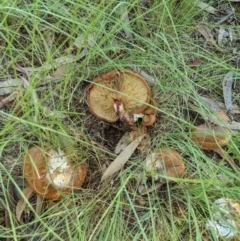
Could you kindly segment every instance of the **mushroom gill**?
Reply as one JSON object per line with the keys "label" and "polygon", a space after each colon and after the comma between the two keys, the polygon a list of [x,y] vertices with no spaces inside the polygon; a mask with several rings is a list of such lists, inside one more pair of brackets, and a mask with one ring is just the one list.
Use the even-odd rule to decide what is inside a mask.
{"label": "mushroom gill", "polygon": [[127,70],[114,70],[104,74],[94,79],[88,88],[87,93],[87,100],[89,108],[92,114],[101,119],[108,122],[112,123],[120,120],[129,124],[133,124],[133,114],[140,113],[145,110],[150,100],[150,89],[146,81],[142,76],[135,72],[131,70],[125,69]]}

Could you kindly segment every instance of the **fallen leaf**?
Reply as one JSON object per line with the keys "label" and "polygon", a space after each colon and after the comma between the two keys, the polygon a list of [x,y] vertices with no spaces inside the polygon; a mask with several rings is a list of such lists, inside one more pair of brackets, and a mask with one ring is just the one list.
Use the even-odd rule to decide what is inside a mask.
{"label": "fallen leaf", "polygon": [[60,66],[65,64],[69,64],[77,61],[82,58],[81,52],[79,56],[72,55],[62,56],[53,60],[53,63],[51,63],[45,64],[40,67],[32,68],[34,67],[24,67],[16,66],[16,69],[21,72],[26,74],[29,75],[29,73],[41,71],[46,70],[50,70],[54,68],[58,68]]}
{"label": "fallen leaf", "polygon": [[121,169],[131,156],[142,140],[145,136],[145,134],[140,136],[129,144],[125,149],[125,150],[120,153],[110,165],[107,169],[103,174],[102,179],[101,177],[101,182],[103,181],[119,170]]}
{"label": "fallen leaf", "polygon": [[217,9],[213,7],[208,4],[201,1],[197,1],[199,0],[195,1],[196,6],[203,10],[212,14],[216,14],[218,11]]}
{"label": "fallen leaf", "polygon": [[216,111],[221,111],[221,107],[212,99],[207,97],[201,96],[199,96],[202,101],[213,110]]}
{"label": "fallen leaf", "polygon": [[150,86],[153,86],[155,82],[153,77],[148,74],[144,71],[138,67],[133,67],[132,69],[137,72],[141,75],[143,76]]}
{"label": "fallen leaf", "polygon": [[240,130],[240,123],[238,122],[233,121],[230,123],[224,120],[220,119],[213,114],[211,114],[206,110],[195,105],[189,102],[188,101],[188,106],[194,111],[198,113],[202,116],[205,121],[209,121],[217,125],[224,127],[226,127],[233,130]]}
{"label": "fallen leaf", "polygon": [[129,132],[126,132],[121,138],[116,146],[115,151],[114,149],[115,154],[118,154],[124,150],[132,141],[132,140],[129,135]]}
{"label": "fallen leaf", "polygon": [[225,29],[221,28],[218,30],[218,45],[221,46],[223,41],[224,36],[226,32]]}
{"label": "fallen leaf", "polygon": [[18,94],[18,92],[16,91],[12,93],[6,97],[2,99],[0,99],[0,108],[1,108],[6,105],[10,105],[11,102],[15,99]]}
{"label": "fallen leaf", "polygon": [[28,200],[32,194],[33,192],[33,190],[29,187],[31,186],[27,186],[23,191],[23,193],[25,197],[25,198],[23,197],[20,198],[17,204],[16,209],[16,217],[19,222],[21,218],[21,216],[26,206],[26,202],[25,200],[27,199]]}
{"label": "fallen leaf", "polygon": [[72,64],[68,63],[63,65],[62,65],[57,68],[51,75],[53,78],[59,79],[62,79],[66,77],[70,72]]}
{"label": "fallen leaf", "polygon": [[9,94],[17,90],[17,88],[21,86],[21,80],[19,79],[7,79],[9,80],[1,81],[0,82],[0,95],[4,95]]}
{"label": "fallen leaf", "polygon": [[200,59],[197,59],[192,62],[187,64],[188,67],[195,67],[199,65],[200,65],[203,60],[203,58],[198,58]]}
{"label": "fallen leaf", "polygon": [[[202,96],[199,95],[199,97],[204,103],[205,104],[213,110],[216,111],[227,112],[227,110],[225,104],[221,102],[217,101],[214,100],[208,97]],[[233,104],[232,107],[232,113],[237,114],[239,114],[240,112],[240,108],[237,104]]]}
{"label": "fallen leaf", "polygon": [[198,31],[205,37],[206,41],[210,42],[213,46],[221,52],[225,53],[228,51],[219,47],[214,39],[214,38],[211,32],[211,29],[207,27],[208,26],[204,23],[202,23],[196,26]]}
{"label": "fallen leaf", "polygon": [[232,108],[232,92],[233,76],[233,72],[231,71],[229,71],[225,76],[222,83],[223,91],[224,102],[227,110],[227,112],[231,112]]}

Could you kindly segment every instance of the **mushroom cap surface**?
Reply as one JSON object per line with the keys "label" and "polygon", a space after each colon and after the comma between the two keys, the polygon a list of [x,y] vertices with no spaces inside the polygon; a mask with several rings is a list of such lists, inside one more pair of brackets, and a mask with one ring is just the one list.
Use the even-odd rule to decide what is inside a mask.
{"label": "mushroom cap surface", "polygon": [[62,198],[62,193],[67,193],[73,191],[82,186],[86,176],[86,165],[84,164],[79,165],[76,167],[74,163],[67,157],[66,161],[65,168],[61,170],[61,166],[57,167],[57,169],[52,172],[51,169],[56,164],[51,164],[49,160],[50,160],[51,156],[49,155],[54,155],[54,150],[50,149],[42,149],[36,146],[30,148],[23,158],[23,173],[26,180],[30,187],[40,196],[46,199],[58,199]]}
{"label": "mushroom cap surface", "polygon": [[150,126],[153,125],[153,124],[156,120],[156,116],[157,110],[154,108],[152,107],[157,107],[157,105],[156,101],[152,98],[151,97],[150,104],[152,106],[146,106],[148,107],[144,110],[143,114],[144,114],[142,121],[142,124],[146,126]]}
{"label": "mushroom cap surface", "polygon": [[145,103],[148,103],[150,99],[150,88],[147,82],[142,76],[135,72],[131,70],[126,69],[124,70],[114,70],[101,75],[101,76],[95,78],[88,88],[87,93],[87,100],[89,108],[92,114],[99,118],[103,120],[111,123],[116,122],[119,118],[114,108],[115,101],[121,102],[125,111],[130,114],[140,113],[147,107]]}
{"label": "mushroom cap surface", "polygon": [[190,133],[191,138],[201,149],[206,150],[214,150],[224,146],[228,144],[231,138],[231,132],[226,128],[217,125],[211,126],[207,125],[209,124],[204,123],[204,124],[198,126],[191,129],[191,135]]}
{"label": "mushroom cap surface", "polygon": [[160,179],[159,174],[165,174],[165,173],[170,177],[182,177],[184,173],[185,169],[185,164],[182,158],[179,153],[175,150],[171,148],[170,149],[164,148],[162,148],[154,152],[149,156],[147,157],[146,162],[146,171],[147,175],[154,177],[155,181]]}

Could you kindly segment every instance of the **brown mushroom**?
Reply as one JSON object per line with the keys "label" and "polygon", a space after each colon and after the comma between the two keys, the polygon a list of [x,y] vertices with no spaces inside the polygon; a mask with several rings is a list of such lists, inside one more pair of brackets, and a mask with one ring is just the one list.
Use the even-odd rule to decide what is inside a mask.
{"label": "brown mushroom", "polygon": [[137,148],[142,152],[148,151],[150,148],[151,143],[151,139],[149,134],[147,134],[147,130],[146,126],[142,125],[138,126],[135,126],[133,127],[131,132],[129,132],[129,136],[131,141],[135,140],[135,139],[144,134],[146,134],[145,136],[140,143]]}
{"label": "brown mushroom", "polygon": [[85,179],[86,175],[86,164],[81,164],[76,166],[72,160],[76,158],[75,154],[70,157],[68,151],[57,151],[53,149],[49,148],[43,149],[37,146],[30,148],[23,158],[23,170],[24,176],[30,187],[40,196],[47,199],[60,199],[64,193],[68,193],[77,190],[77,188],[81,187]]}
{"label": "brown mushroom", "polygon": [[160,181],[164,184],[165,180],[160,178],[160,175],[166,175],[173,178],[178,178],[183,176],[185,169],[185,164],[180,155],[177,151],[171,148],[170,149],[164,148],[162,148],[154,152],[149,156],[146,159],[146,172],[148,176],[153,177],[155,181],[161,180]]}
{"label": "brown mushroom", "polygon": [[[222,158],[226,159],[231,166],[235,171],[239,170],[238,166],[234,163],[234,160],[221,148],[227,145],[231,139],[231,132],[226,128],[221,126],[210,124],[205,123],[191,129],[190,136],[191,138],[201,149],[211,151],[209,150],[214,151],[219,154]],[[217,116],[223,119],[227,120],[227,118],[225,114],[220,112],[221,113],[216,113]]]}
{"label": "brown mushroom", "polygon": [[144,78],[136,72],[127,69],[125,70],[114,70],[104,74],[94,79],[90,85],[87,92],[87,100],[89,108],[92,114],[101,119],[108,122],[112,123],[120,120],[129,124],[134,124],[133,115],[134,114],[140,113],[147,108],[146,102],[148,104],[150,100],[150,89],[148,84]]}
{"label": "brown mushroom", "polygon": [[143,112],[142,124],[146,126],[152,126],[156,119],[157,108],[156,110],[157,107],[157,104],[155,100],[151,98],[150,103],[150,104]]}

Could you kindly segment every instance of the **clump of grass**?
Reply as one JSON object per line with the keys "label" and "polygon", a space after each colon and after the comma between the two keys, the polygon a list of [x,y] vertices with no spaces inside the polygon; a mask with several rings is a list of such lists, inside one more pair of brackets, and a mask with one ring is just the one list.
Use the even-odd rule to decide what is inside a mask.
{"label": "clump of grass", "polygon": [[[187,104],[188,100],[199,102],[198,94],[209,94],[215,98],[221,99],[221,86],[222,74],[229,70],[235,71],[231,54],[222,55],[207,45],[209,52],[204,49],[205,39],[196,32],[194,24],[208,18],[208,14],[186,0],[144,1],[121,2],[117,1],[39,1],[23,1],[17,0],[13,2],[4,1],[1,6],[1,19],[0,51],[1,59],[0,72],[1,80],[24,77],[28,82],[28,86],[25,90],[19,85],[16,89],[19,95],[13,106],[5,107],[0,110],[0,199],[0,238],[4,240],[149,240],[201,240],[206,236],[210,241],[218,238],[206,230],[205,223],[208,218],[214,215],[211,210],[212,203],[219,197],[228,197],[239,201],[238,187],[240,183],[239,176],[228,167],[219,163],[219,157],[210,152],[204,152],[195,146],[189,138],[189,129],[203,118],[188,110]],[[99,182],[104,168],[115,158],[111,150],[103,150],[92,145],[92,139],[108,147],[106,143],[109,137],[116,140],[123,127],[118,123],[114,124],[110,133],[110,124],[98,120],[89,113],[86,103],[85,94],[87,85],[97,75],[115,68],[131,68],[139,67],[155,78],[153,93],[158,103],[158,114],[156,123],[149,129],[152,139],[152,149],[163,147],[172,147],[180,152],[185,161],[187,169],[185,176],[176,183],[167,182],[162,188],[145,195],[139,195],[138,188],[140,184],[155,185],[153,181],[146,179],[144,161],[146,155],[136,154],[111,182],[99,189]],[[35,208],[36,196],[32,197],[27,203],[21,222],[17,222],[15,214],[16,202],[24,195],[22,190],[26,185],[22,176],[21,157],[31,145],[50,145],[54,147],[74,146],[78,155],[85,159],[88,165],[88,177],[82,190],[74,194],[67,195],[59,202],[44,201],[41,213],[37,213]],[[49,64],[54,65],[57,58],[68,55],[79,56],[84,46],[89,50],[86,56],[58,70],[64,73],[57,78],[47,78],[55,73],[57,67],[45,68]],[[229,150],[237,160],[239,152],[238,137],[232,139]],[[200,65],[190,68],[187,64],[199,58],[203,59]],[[19,71],[19,66],[33,68],[28,71]],[[127,9],[129,21],[122,19]],[[75,40],[81,36],[80,45],[76,47]],[[116,137],[112,137],[112,132],[116,132]],[[30,71],[37,67],[39,71]],[[225,1],[218,1],[220,6]]]}

